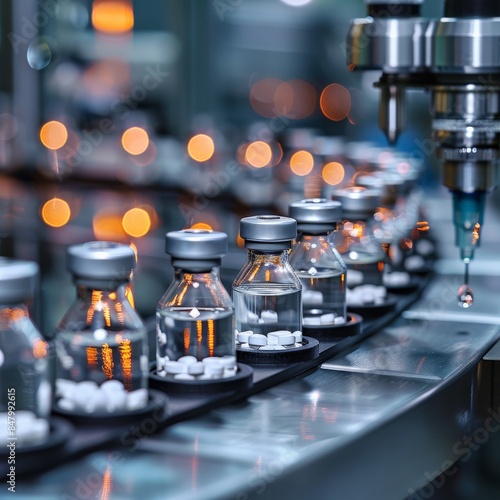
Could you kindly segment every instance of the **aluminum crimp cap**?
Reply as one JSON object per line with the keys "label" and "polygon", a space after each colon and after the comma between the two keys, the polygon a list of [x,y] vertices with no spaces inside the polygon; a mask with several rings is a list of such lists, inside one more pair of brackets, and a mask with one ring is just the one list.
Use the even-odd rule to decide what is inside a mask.
{"label": "aluminum crimp cap", "polygon": [[289,242],[297,237],[297,223],[295,219],[288,217],[273,215],[260,215],[241,219],[240,224],[240,235],[244,240],[249,241],[266,243],[281,242]]}
{"label": "aluminum crimp cap", "polygon": [[112,242],[100,241],[94,241],[82,244],[70,246],[67,251],[67,268],[75,277],[90,280],[126,280],[130,277],[131,271],[135,268],[136,262],[134,251],[127,245]]}
{"label": "aluminum crimp cap", "polygon": [[338,201],[327,200],[326,198],[312,198],[308,199],[305,199],[291,203],[289,209],[289,216],[295,218],[299,224],[303,223],[312,224],[325,224],[332,223],[334,224],[342,220],[342,204]]}
{"label": "aluminum crimp cap", "polygon": [[10,304],[22,302],[34,295],[36,281],[38,274],[38,266],[35,262],[12,260],[14,259],[0,258],[0,304]]}
{"label": "aluminum crimp cap", "polygon": [[227,233],[202,229],[186,229],[184,230],[168,232],[166,235],[165,248],[166,253],[175,258],[191,260],[208,260],[219,259],[228,252],[228,238]]}
{"label": "aluminum crimp cap", "polygon": [[382,194],[380,190],[366,188],[359,186],[354,186],[346,188],[332,191],[332,199],[338,201],[342,204],[343,210],[347,212],[365,212],[370,211],[374,212],[377,207],[380,206]]}

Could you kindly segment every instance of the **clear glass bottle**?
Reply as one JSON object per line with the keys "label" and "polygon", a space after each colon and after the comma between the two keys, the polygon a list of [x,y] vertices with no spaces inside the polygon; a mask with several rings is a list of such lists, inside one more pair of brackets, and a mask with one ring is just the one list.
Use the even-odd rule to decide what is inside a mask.
{"label": "clear glass bottle", "polygon": [[312,198],[292,203],[289,208],[289,215],[297,220],[299,235],[290,255],[290,263],[301,281],[302,287],[303,321],[305,325],[337,323],[342,324],[346,322],[346,301],[345,280],[347,268],[334,244],[334,237],[338,225],[342,219],[342,206],[340,202],[327,200],[323,198]]}
{"label": "clear glass bottle", "polygon": [[374,214],[380,203],[380,191],[354,186],[332,192],[332,199],[341,202],[343,210],[343,219],[341,228],[336,239],[336,247],[348,269],[347,276],[347,287],[353,288],[359,285],[369,285],[381,286],[383,282],[383,274],[386,255],[380,243],[375,239],[371,227],[374,222]]}
{"label": "clear glass bottle", "polygon": [[135,266],[135,254],[129,246],[112,242],[96,241],[69,247],[67,251],[67,268],[72,273],[78,296],[59,323],[55,334],[56,354],[56,407],[68,412],[83,413],[118,413],[140,409],[146,406],[148,398],[148,346],[145,326],[126,296],[131,273]]}
{"label": "clear glass bottle", "polygon": [[219,269],[222,256],[227,253],[228,239],[225,233],[206,230],[187,229],[167,233],[165,249],[170,256],[175,272],[173,281],[160,300],[157,309],[157,374],[179,380],[212,379],[234,375],[236,367],[234,326],[234,308],[230,297],[220,279]]}
{"label": "clear glass bottle", "polygon": [[266,335],[270,332],[280,330],[292,332],[301,331],[302,325],[301,283],[290,264],[288,257],[292,242],[297,236],[297,222],[292,218],[270,215],[243,218],[240,223],[240,235],[245,241],[245,245],[248,251],[247,261],[233,282],[233,298],[235,306],[236,329],[240,332],[249,330],[255,334]]}
{"label": "clear glass bottle", "polygon": [[38,444],[47,439],[49,432],[48,418],[51,410],[52,400],[48,369],[48,346],[31,320],[27,304],[33,298],[38,271],[38,266],[32,262],[0,259],[0,444],[4,446],[14,442],[18,446]]}

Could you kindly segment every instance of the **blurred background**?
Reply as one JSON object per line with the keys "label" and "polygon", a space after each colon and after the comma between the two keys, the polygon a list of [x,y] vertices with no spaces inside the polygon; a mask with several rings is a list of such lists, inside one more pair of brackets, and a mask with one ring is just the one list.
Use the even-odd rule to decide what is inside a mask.
{"label": "blurred background", "polygon": [[[165,232],[190,227],[209,227],[229,233],[231,251],[224,261],[223,278],[228,286],[245,258],[237,228],[241,216],[268,212],[286,214],[290,200],[319,195],[331,186],[348,186],[357,167],[379,155],[392,155],[378,126],[378,91],[372,87],[379,74],[350,72],[345,63],[345,38],[350,18],[365,15],[363,0],[345,2],[338,0],[149,0],[145,2],[126,0],[2,0],[0,10],[1,33],[0,114],[0,254],[39,261],[42,268],[42,293],[38,301],[38,321],[44,334],[49,335],[73,298],[73,288],[64,263],[66,246],[99,238],[129,243],[137,252],[138,265],[135,282],[136,306],[145,319],[153,314],[157,302],[170,280],[171,268],[163,250]],[[412,98],[412,121],[398,143],[398,150],[421,170],[422,183],[430,185],[438,178],[430,155],[416,138],[428,137],[429,116],[427,96]],[[422,13],[429,16],[441,13],[441,2],[427,2]]]}

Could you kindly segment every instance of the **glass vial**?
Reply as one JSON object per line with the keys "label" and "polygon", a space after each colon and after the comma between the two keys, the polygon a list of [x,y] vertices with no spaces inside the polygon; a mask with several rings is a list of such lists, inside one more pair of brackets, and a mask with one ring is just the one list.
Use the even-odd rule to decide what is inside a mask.
{"label": "glass vial", "polygon": [[303,325],[332,324],[343,324],[346,320],[346,298],[345,281],[347,268],[334,244],[334,237],[338,225],[342,220],[342,206],[340,202],[327,200],[323,198],[313,198],[292,203],[289,208],[289,215],[297,220],[299,234],[290,256],[290,263],[302,283]]}
{"label": "glass vial", "polygon": [[52,402],[47,359],[48,346],[30,318],[27,303],[33,298],[38,271],[38,266],[32,262],[0,259],[0,444],[7,447],[12,443],[19,446],[39,444],[47,439],[49,432],[48,419]]}
{"label": "glass vial", "polygon": [[270,215],[243,218],[240,222],[240,235],[245,242],[248,253],[246,262],[233,283],[233,298],[235,305],[236,328],[239,332],[250,331],[254,334],[266,335],[270,332],[281,330],[291,332],[301,331],[302,323],[301,284],[289,262],[288,256],[292,241],[297,235],[297,222],[292,218]]}
{"label": "glass vial", "polygon": [[56,372],[56,406],[68,412],[83,413],[118,413],[140,409],[146,406],[148,398],[148,355],[147,334],[144,324],[126,297],[131,273],[135,266],[135,254],[129,246],[111,242],[96,241],[69,247],[67,251],[67,268],[73,276],[77,291],[76,299],[58,325],[55,337],[57,359]]}
{"label": "glass vial", "polygon": [[214,231],[189,229],[167,233],[165,247],[166,253],[170,255],[175,272],[173,281],[159,302],[157,309],[157,373],[168,378],[182,380],[211,379],[228,377],[236,374],[235,340],[234,333],[234,308],[230,297],[220,279],[219,269],[222,257],[227,253],[228,239],[225,233]]}
{"label": "glass vial", "polygon": [[380,203],[380,191],[356,186],[333,191],[332,198],[342,204],[343,214],[343,221],[336,240],[336,247],[348,269],[347,278],[347,284],[350,289],[360,285],[370,285],[381,286],[383,282],[383,274],[385,263],[385,253],[382,247],[373,235],[371,227],[375,221],[374,214]]}

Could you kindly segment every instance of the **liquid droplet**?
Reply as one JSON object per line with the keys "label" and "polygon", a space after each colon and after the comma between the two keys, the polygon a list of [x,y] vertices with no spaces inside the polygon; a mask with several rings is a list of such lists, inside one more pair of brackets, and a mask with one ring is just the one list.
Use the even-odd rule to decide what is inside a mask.
{"label": "liquid droplet", "polygon": [[458,293],[458,305],[463,308],[466,309],[472,306],[473,304],[473,299],[474,301],[473,294],[471,288],[470,289],[466,283],[459,288]]}

